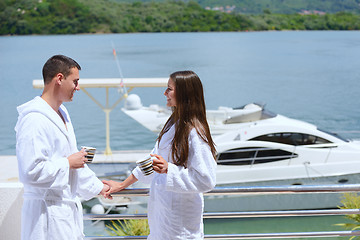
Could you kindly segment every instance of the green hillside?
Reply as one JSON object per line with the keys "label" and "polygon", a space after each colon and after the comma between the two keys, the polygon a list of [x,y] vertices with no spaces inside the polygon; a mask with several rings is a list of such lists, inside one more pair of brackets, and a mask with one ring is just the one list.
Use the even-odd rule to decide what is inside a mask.
{"label": "green hillside", "polygon": [[296,14],[284,14],[272,13],[270,9],[266,9],[260,14],[250,14],[228,13],[220,11],[207,10],[194,1],[185,2],[179,1],[120,3],[114,0],[0,0],[0,35],[15,34],[19,35],[28,34],[65,34],[88,33],[117,33],[140,32],[171,32],[246,31],[287,30],[360,30],[360,15],[349,12],[340,12],[333,14],[312,14],[306,15]]}
{"label": "green hillside", "polygon": [[[360,0],[195,0],[198,4],[204,8],[208,7],[212,9],[217,7],[218,9],[222,7],[225,12],[227,6],[231,7],[229,9],[236,13],[253,14],[262,14],[265,9],[269,9],[272,13],[289,14],[299,13],[305,10],[312,11],[318,11],[328,13],[335,13],[344,11],[349,12],[356,13],[360,13]],[[137,2],[150,2],[154,0],[112,0],[118,2],[126,2],[130,3]],[[167,0],[155,0],[157,2],[164,2]]]}

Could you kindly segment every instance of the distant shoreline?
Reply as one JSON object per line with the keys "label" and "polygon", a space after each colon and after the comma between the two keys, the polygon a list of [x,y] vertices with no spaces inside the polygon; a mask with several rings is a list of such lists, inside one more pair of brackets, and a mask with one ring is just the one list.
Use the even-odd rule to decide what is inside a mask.
{"label": "distant shoreline", "polygon": [[247,32],[268,31],[337,30],[360,30],[360,14],[349,12],[325,13],[326,12],[301,14],[297,13],[285,14],[273,13],[267,8],[260,14],[245,14],[234,12],[228,13],[220,11],[207,10],[194,1],[185,2],[181,1],[155,2],[118,3],[105,1],[101,4],[94,0],[76,0],[72,3],[64,1],[63,5],[59,6],[54,2],[31,2],[25,4],[14,2],[0,5],[0,19],[4,19],[0,29],[0,35],[47,35],[70,34],[100,34],[123,33],[190,32]]}
{"label": "distant shoreline", "polygon": [[330,31],[339,32],[356,32],[360,31],[360,29],[356,30],[275,30],[243,31],[218,31],[198,32],[138,32],[118,33],[84,33],[64,34],[30,34],[26,35],[18,34],[14,34],[0,35],[0,37],[25,36],[64,36],[69,35],[73,36],[78,35],[80,36],[84,35],[97,35],[128,34],[168,34],[189,33],[246,33],[267,32],[323,32],[321,31],[328,32],[332,32]]}

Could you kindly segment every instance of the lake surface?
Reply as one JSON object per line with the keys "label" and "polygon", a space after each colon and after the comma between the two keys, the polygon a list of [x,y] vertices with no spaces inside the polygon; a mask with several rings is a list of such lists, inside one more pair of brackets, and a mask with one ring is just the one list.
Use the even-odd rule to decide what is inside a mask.
{"label": "lake surface", "polygon": [[[270,111],[313,123],[324,129],[337,132],[348,138],[359,138],[360,134],[360,80],[360,31],[321,31],[309,32],[295,31],[291,32],[192,33],[166,33],[44,36],[0,36],[0,105],[1,109],[0,128],[0,155],[15,154],[15,139],[14,128],[17,118],[16,106],[21,104],[41,94],[41,90],[32,88],[32,79],[42,79],[41,71],[46,59],[55,54],[65,54],[77,60],[82,67],[79,78],[115,78],[120,76],[112,51],[114,44],[124,77],[168,77],[170,73],[179,70],[190,69],[198,73],[204,84],[207,109],[214,109],[220,106],[236,107],[252,102],[263,102]],[[79,145],[91,145],[101,149],[105,149],[105,113],[81,91],[76,94],[72,103],[66,103],[74,125]],[[156,135],[148,131],[121,112],[122,102],[111,113],[111,148],[115,150],[152,148]],[[164,89],[157,88],[149,89],[136,89],[132,92],[140,95],[143,105],[157,104],[165,105]],[[93,94],[101,103],[105,102],[105,91],[101,89],[94,89]],[[111,93],[110,103],[114,103],[119,96],[118,91],[114,89]]]}
{"label": "lake surface", "polygon": [[[0,37],[0,154],[15,155],[15,134],[14,129],[17,119],[16,107],[40,94],[41,90],[32,88],[32,79],[41,79],[42,66],[49,57],[56,54],[63,54],[72,57],[81,65],[80,78],[116,78],[120,76],[112,51],[114,44],[124,77],[168,77],[173,71],[191,69],[199,75],[204,85],[207,108],[214,109],[220,106],[236,107],[252,102],[266,103],[266,108],[279,114],[313,123],[325,130],[336,132],[347,138],[360,139],[360,31],[291,31],[287,32],[194,33],[157,33],[135,34],[29,36],[4,36]],[[214,220],[206,221],[205,228],[206,233],[271,232],[277,226],[286,227],[280,231],[310,231],[343,230],[334,227],[332,223],[345,222],[342,217],[274,219],[230,220]],[[75,95],[73,102],[65,104],[70,112],[79,145],[91,145],[101,150],[105,149],[105,113],[81,91]],[[151,149],[157,137],[121,112],[122,103],[111,112],[111,150],[142,149]],[[132,92],[140,95],[143,105],[157,104],[165,105],[164,89],[136,89]],[[105,91],[101,89],[93,89],[92,93],[100,102],[105,103]],[[119,96],[118,90],[112,89],[110,103],[114,103]],[[96,227],[91,227],[86,230],[96,235]]]}

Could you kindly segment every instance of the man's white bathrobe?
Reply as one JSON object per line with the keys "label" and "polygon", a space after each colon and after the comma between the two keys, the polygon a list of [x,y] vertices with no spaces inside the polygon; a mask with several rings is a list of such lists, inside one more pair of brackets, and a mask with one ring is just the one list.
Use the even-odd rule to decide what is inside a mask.
{"label": "man's white bathrobe", "polygon": [[69,168],[68,156],[78,151],[74,132],[69,115],[66,109],[62,104],[59,109],[66,122],[66,127],[57,113],[40,97],[35,97],[34,99],[18,107],[19,118],[15,128],[17,141],[16,148],[18,163],[20,181],[24,184],[24,201],[22,211],[22,240],[73,240],[83,239],[83,227],[82,208],[78,195],[85,199],[89,199],[100,193],[104,185],[87,166],[75,170]]}
{"label": "man's white bathrobe", "polygon": [[159,144],[156,144],[153,152],[163,157],[168,163],[168,170],[167,174],[159,174],[155,172],[148,176],[144,176],[138,167],[133,170],[134,177],[143,182],[151,182],[150,189],[150,195],[148,203],[148,218],[150,230],[149,240],[167,240],[180,239],[185,240],[194,239],[198,240],[204,238],[203,229],[203,220],[202,220],[204,204],[202,193],[212,190],[215,186],[216,182],[216,163],[212,155],[210,148],[198,135],[194,128],[189,135],[189,155],[187,168],[173,164],[171,154],[171,145],[175,130],[173,125],[166,134],[164,134]]}

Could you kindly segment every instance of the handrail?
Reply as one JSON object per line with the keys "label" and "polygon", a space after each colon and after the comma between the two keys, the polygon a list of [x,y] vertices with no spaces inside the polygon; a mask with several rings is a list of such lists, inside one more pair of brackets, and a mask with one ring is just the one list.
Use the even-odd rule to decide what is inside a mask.
{"label": "handrail", "polygon": [[[278,186],[261,186],[231,187],[217,187],[211,191],[203,194],[207,196],[216,195],[234,195],[248,193],[300,193],[325,192],[360,192],[360,184],[346,184],[344,185],[308,185]],[[113,193],[113,196],[148,196],[149,190],[148,188],[132,188],[123,190],[121,192]]]}
{"label": "handrail", "polygon": [[[240,194],[263,193],[277,193],[281,194],[285,193],[298,194],[296,193],[336,192],[355,192],[360,191],[360,184],[348,184],[344,185],[323,185],[291,186],[237,187],[219,187],[203,195],[233,195]],[[239,218],[262,217],[316,216],[335,215],[360,214],[360,209],[327,209],[325,210],[300,210],[278,211],[263,211],[241,212],[226,212],[204,213],[203,218]],[[230,239],[283,239],[287,238],[324,237],[335,237],[356,236],[360,236],[360,231],[325,231],[321,232],[307,232],[273,233],[229,234],[205,235],[204,239],[221,239],[225,240]],[[146,219],[146,214],[88,214],[84,214],[84,220],[106,220],[129,219]],[[149,189],[145,188],[136,188],[132,189],[126,189],[120,192],[112,194],[115,196],[148,196]],[[111,237],[85,237],[86,240],[118,240],[122,239],[131,240],[139,240],[146,239],[148,236],[119,236]]]}
{"label": "handrail", "polygon": [[[360,236],[360,231],[328,231],[324,232],[309,232],[287,233],[262,233],[240,234],[228,234],[206,235],[205,234],[204,239],[209,240],[220,239],[224,240],[233,239],[272,239],[277,238],[275,239],[284,238],[282,239],[291,238],[317,237],[335,237],[356,236]],[[120,239],[127,240],[140,240],[147,239],[147,236],[117,236],[115,237],[86,237],[86,240],[122,240]]]}
{"label": "handrail", "polygon": [[[262,211],[240,212],[218,212],[204,213],[202,218],[239,218],[262,217],[281,217],[304,216],[316,216],[337,215],[360,214],[360,209],[328,209],[324,210],[298,210],[276,211]],[[84,220],[113,220],[136,219],[146,219],[148,215],[144,214],[84,214]]]}

